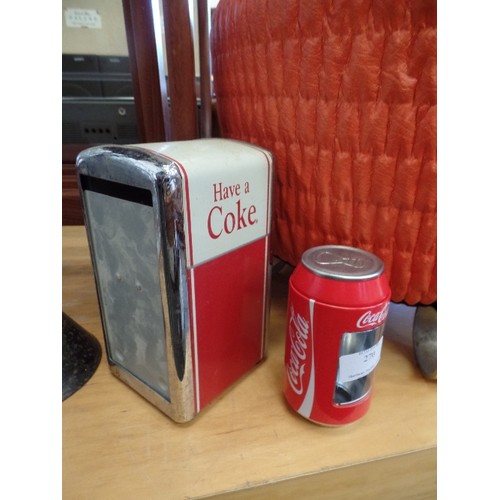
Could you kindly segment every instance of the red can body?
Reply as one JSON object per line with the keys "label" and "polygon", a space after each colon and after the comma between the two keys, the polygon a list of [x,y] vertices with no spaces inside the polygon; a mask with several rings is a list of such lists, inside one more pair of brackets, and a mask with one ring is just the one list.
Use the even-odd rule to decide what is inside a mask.
{"label": "red can body", "polygon": [[284,394],[291,407],[305,418],[323,425],[341,425],[351,423],[365,415],[371,403],[373,374],[381,353],[383,337],[383,328],[388,311],[390,298],[390,290],[380,259],[368,252],[350,247],[336,246],[323,246],[307,250],[290,278],[285,356]]}

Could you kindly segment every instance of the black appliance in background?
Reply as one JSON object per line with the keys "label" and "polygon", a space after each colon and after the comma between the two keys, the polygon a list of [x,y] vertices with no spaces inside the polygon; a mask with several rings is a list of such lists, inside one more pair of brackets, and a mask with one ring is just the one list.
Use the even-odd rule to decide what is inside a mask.
{"label": "black appliance in background", "polygon": [[128,57],[69,54],[62,54],[62,144],[100,144],[105,143],[123,144],[140,142],[138,134],[131,76]]}

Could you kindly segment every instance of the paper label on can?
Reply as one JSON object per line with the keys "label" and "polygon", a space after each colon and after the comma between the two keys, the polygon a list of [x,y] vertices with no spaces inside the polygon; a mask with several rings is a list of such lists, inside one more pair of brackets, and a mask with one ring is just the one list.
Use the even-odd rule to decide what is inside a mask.
{"label": "paper label on can", "polygon": [[368,375],[374,370],[380,360],[383,340],[382,336],[379,341],[373,346],[368,349],[354,353],[340,356],[339,361],[339,365],[337,379],[337,383],[344,383],[359,379]]}

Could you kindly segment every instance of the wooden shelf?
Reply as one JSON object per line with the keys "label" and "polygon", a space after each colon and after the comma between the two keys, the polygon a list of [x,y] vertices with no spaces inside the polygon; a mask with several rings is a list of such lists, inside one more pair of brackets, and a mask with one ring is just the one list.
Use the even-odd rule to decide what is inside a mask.
{"label": "wooden shelf", "polygon": [[[63,429],[63,498],[123,499],[242,498],[374,499],[436,498],[436,383],[423,379],[407,350],[388,338],[384,343],[381,360],[376,373],[372,406],[364,419],[345,427],[331,428],[318,426],[293,413],[288,407],[282,395],[284,340],[288,276],[284,273],[273,276],[268,358],[224,394],[189,424],[176,424],[111,374],[104,354],[98,370],[85,386],[62,403]],[[84,226],[64,226],[63,231],[63,311],[98,338],[104,348],[97,301]]]}

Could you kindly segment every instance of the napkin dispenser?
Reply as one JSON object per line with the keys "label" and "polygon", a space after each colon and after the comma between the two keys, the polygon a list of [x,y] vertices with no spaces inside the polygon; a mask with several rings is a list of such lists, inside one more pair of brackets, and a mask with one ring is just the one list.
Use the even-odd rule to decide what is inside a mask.
{"label": "napkin dispenser", "polygon": [[271,153],[263,149],[243,142],[222,139],[197,140],[123,146],[113,145],[92,147],[79,154],[77,161],[77,173],[101,316],[108,362],[112,373],[177,422],[189,421],[237,380],[265,358],[269,306],[271,202],[273,166]]}

